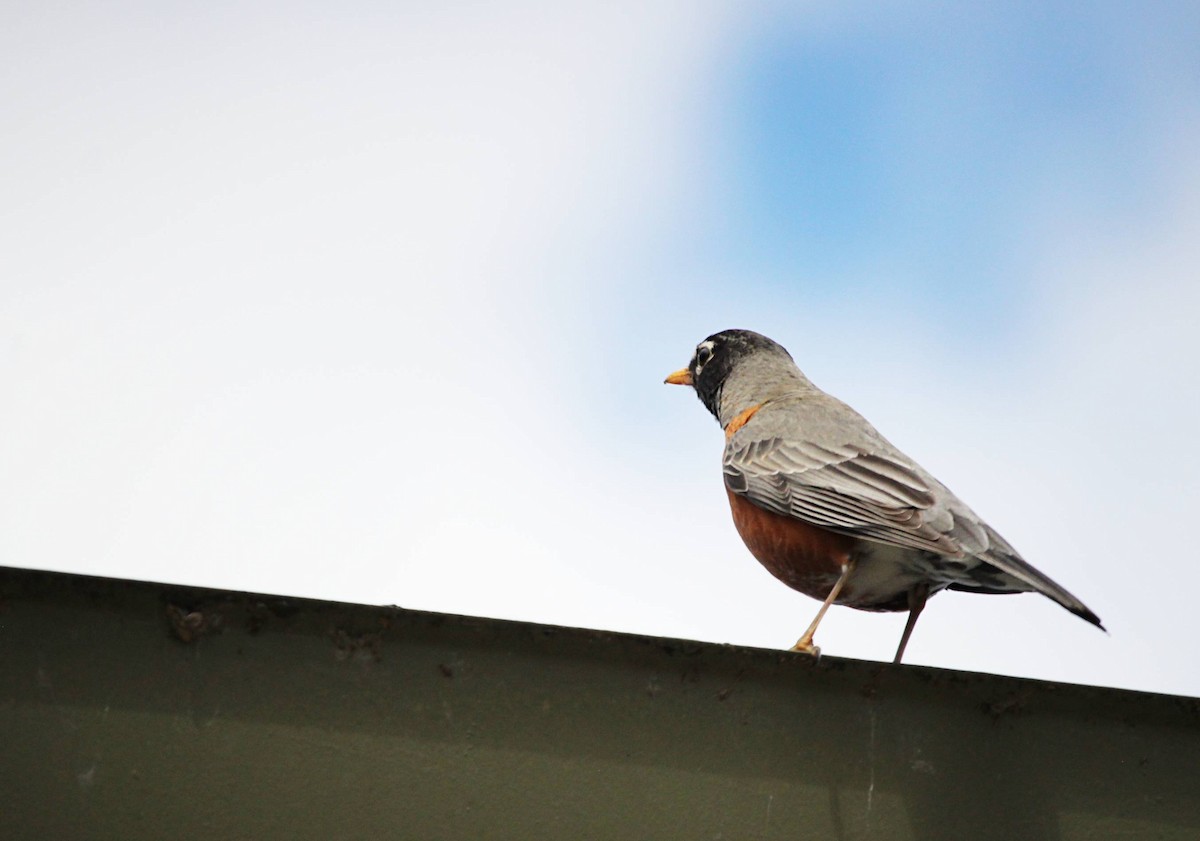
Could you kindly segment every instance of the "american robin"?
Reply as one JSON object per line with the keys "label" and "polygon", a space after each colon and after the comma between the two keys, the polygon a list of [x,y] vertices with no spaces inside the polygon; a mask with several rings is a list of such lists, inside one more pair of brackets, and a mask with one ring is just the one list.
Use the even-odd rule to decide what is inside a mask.
{"label": "american robin", "polygon": [[688,366],[667,376],[665,383],[691,386],[725,431],[724,480],[735,526],[751,553],[781,582],[824,603],[792,650],[819,654],[812,638],[828,607],[836,603],[867,611],[909,611],[909,616],[893,662],[899,663],[927,598],[944,589],[990,594],[1039,592],[1103,630],[1100,619],[1076,597],[1026,562],[1017,551],[942,484],[883,437],[855,410],[811,384],[781,344],[748,330],[726,330],[708,337],[697,346]]}

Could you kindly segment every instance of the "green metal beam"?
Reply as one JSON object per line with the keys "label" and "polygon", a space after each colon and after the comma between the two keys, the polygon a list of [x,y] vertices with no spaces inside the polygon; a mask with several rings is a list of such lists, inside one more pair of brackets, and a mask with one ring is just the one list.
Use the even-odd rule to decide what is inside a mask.
{"label": "green metal beam", "polygon": [[774,652],[410,611],[0,568],[0,838],[239,839],[744,839],[1200,839],[1200,700]]}

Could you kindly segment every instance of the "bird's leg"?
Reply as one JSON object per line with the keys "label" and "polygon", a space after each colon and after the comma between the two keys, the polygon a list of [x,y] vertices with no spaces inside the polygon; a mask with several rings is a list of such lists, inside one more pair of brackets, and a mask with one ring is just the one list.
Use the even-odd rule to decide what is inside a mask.
{"label": "bird's leg", "polygon": [[909,614],[906,625],[893,662],[897,664],[901,663],[902,657],[917,620],[925,605],[929,594],[929,582],[920,582],[908,592]]}
{"label": "bird's leg", "polygon": [[853,562],[850,558],[840,566],[841,573],[810,625],[798,641],[794,644],[790,650],[809,654],[818,657],[821,649],[813,644],[814,635],[827,610],[841,592],[853,568]]}

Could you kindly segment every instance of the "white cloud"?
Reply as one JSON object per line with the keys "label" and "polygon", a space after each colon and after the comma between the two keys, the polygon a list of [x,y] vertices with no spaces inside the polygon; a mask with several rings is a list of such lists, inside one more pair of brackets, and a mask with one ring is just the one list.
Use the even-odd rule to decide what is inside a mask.
{"label": "white cloud", "polygon": [[[562,495],[563,439],[553,429],[562,406],[542,384],[546,314],[536,304],[557,280],[545,273],[552,244],[584,239],[640,197],[670,194],[673,170],[659,155],[686,123],[673,94],[704,63],[720,17],[680,6],[565,8],[545,3],[523,10],[291,11],[284,18],[265,6],[190,15],[142,9],[66,20],[49,10],[15,23],[6,36],[8,128],[0,144],[10,166],[3,190],[3,373],[12,402],[0,421],[0,552],[7,563],[434,607],[516,614],[506,601],[535,587],[536,558],[567,551],[558,532],[538,533],[535,505]],[[452,599],[503,566],[509,569],[508,590]]]}

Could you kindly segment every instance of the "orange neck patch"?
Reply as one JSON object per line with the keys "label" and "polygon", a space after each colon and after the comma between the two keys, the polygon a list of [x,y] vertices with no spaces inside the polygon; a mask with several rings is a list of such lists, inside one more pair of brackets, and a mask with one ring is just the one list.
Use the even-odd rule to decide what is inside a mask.
{"label": "orange neck patch", "polygon": [[763,404],[756,404],[741,412],[731,420],[724,430],[727,439],[731,437],[748,422],[755,413],[761,408]]}

